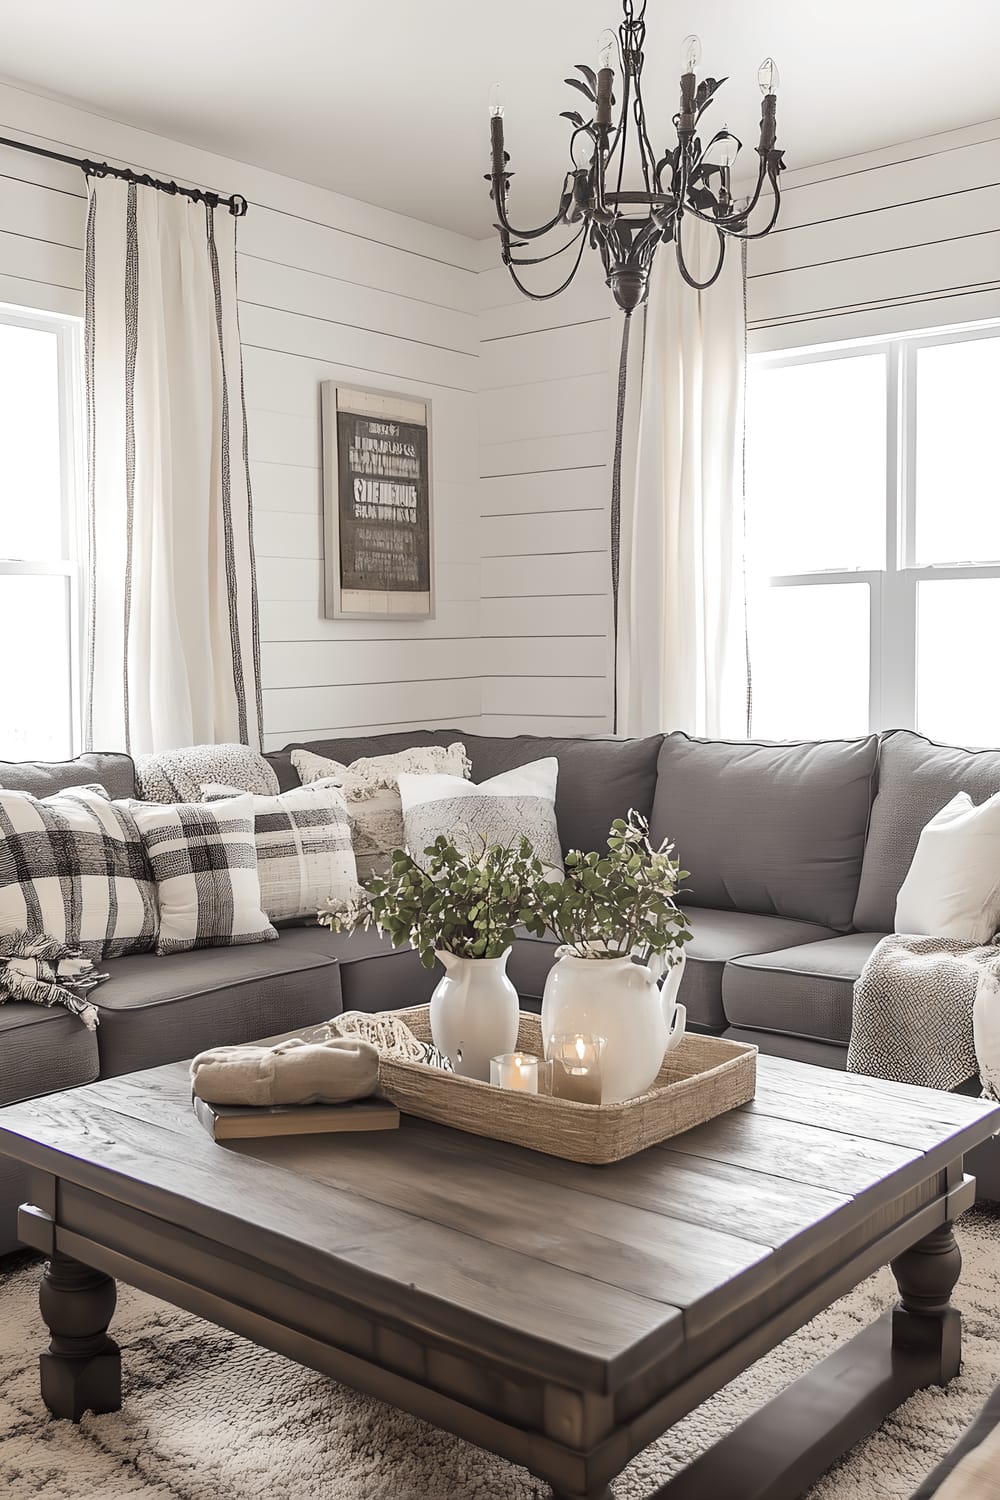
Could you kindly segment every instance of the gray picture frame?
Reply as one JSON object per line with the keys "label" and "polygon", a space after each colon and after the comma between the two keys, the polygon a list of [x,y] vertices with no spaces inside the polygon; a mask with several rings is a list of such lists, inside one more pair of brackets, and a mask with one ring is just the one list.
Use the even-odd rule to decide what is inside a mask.
{"label": "gray picture frame", "polygon": [[[329,380],[321,383],[323,478],[324,558],[324,618],[370,620],[418,620],[434,618],[436,607],[434,527],[432,402],[428,397]],[[342,500],[354,477],[340,439],[341,417],[347,415],[423,428],[426,432],[425,473],[417,480],[418,525],[405,529],[424,555],[427,587],[414,589],[344,586],[345,564],[356,563],[351,526],[343,521]],[[375,526],[391,539],[392,522]],[[421,503],[426,507],[426,516],[420,516]]]}

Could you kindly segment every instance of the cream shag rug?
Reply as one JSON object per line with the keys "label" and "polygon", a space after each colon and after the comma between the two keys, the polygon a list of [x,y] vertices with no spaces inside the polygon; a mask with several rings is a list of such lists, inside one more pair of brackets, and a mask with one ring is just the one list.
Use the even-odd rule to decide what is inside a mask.
{"label": "cream shag rug", "polygon": [[[171,1500],[538,1500],[546,1489],[524,1471],[123,1285],[112,1330],[122,1347],[125,1405],[119,1414],[87,1418],[78,1426],[48,1419],[38,1396],[37,1355],[45,1339],[35,1300],[41,1262],[18,1258],[0,1279],[0,1493],[8,1500],[126,1500],[126,1496]],[[809,1500],[902,1500],[958,1437],[1000,1378],[1000,1215],[976,1209],[957,1226],[965,1262],[955,1301],[964,1316],[964,1368],[948,1389],[919,1392],[811,1491]],[[638,1457],[614,1485],[620,1500],[645,1500],[670,1474],[891,1304],[896,1289],[887,1269],[841,1300]]]}

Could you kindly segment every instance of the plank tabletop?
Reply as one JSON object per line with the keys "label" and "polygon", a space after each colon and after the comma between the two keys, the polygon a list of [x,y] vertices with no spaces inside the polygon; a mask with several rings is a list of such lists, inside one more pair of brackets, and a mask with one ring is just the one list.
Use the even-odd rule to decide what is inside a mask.
{"label": "plank tabletop", "polygon": [[527,1348],[535,1367],[557,1377],[571,1364],[581,1386],[602,1389],[678,1345],[721,1325],[734,1335],[763,1309],[775,1310],[808,1283],[815,1255],[856,1235],[875,1212],[918,1191],[937,1192],[933,1175],[1000,1128],[1000,1110],[987,1102],[759,1057],[757,1095],[751,1103],[617,1165],[584,1166],[404,1116],[399,1131],[215,1143],[193,1116],[186,1064],[175,1064],[0,1109],[0,1150],[64,1180],[258,1258],[288,1277],[336,1295],[377,1305],[445,1336],[473,1340],[499,1358]]}

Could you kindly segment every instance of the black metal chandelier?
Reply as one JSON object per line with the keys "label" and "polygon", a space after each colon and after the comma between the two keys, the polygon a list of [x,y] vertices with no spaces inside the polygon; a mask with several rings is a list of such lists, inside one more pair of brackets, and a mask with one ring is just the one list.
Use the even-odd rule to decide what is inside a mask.
{"label": "black metal chandelier", "polygon": [[[600,37],[597,69],[577,64],[580,77],[564,80],[592,105],[591,119],[575,110],[562,111],[572,128],[569,145],[571,165],[564,182],[557,211],[550,221],[528,230],[510,224],[507,207],[511,176],[504,141],[504,107],[497,83],[490,92],[491,170],[487,177],[496,209],[503,261],[521,292],[536,301],[558,296],[573,280],[588,245],[600,252],[608,285],[627,318],[647,299],[652,262],[659,245],[673,242],[679,272],[689,286],[700,290],[712,285],[721,272],[729,239],[749,240],[763,237],[774,227],[780,208],[779,173],[784,169],[783,152],[775,147],[777,68],[769,57],[761,64],[757,78],[763,95],[756,185],[746,201],[735,203],[731,188],[732,169],[742,142],[724,126],[703,145],[699,132],[700,120],[725,79],[697,78],[701,47],[697,36],[689,36],[683,44],[679,110],[673,118],[678,143],[658,155],[651,142],[642,91],[646,0],[623,0],[623,21],[616,35],[610,28]],[[682,224],[687,215],[714,227],[719,241],[717,265],[703,282],[692,275],[685,258]],[[519,269],[542,264],[575,248],[577,253],[567,276],[553,290],[538,292],[522,284]],[[515,254],[561,225],[580,228],[549,254],[521,258]],[[765,182],[771,183],[771,217],[754,231],[748,223],[762,196]],[[621,106],[615,123],[615,60],[621,72]],[[623,186],[630,171],[639,188]]]}

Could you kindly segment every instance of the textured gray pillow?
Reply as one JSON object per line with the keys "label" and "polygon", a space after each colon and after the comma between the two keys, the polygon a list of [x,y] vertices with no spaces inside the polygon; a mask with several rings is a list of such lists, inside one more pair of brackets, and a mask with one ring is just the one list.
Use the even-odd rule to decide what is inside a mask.
{"label": "textured gray pillow", "polygon": [[850,929],[862,861],[878,741],[874,735],[861,740],[782,743],[731,742],[694,739],[679,731],[667,736],[660,751],[652,823],[653,840],[671,838],[683,867],[691,872],[685,905],[789,917],[842,930]]}
{"label": "textured gray pillow", "polygon": [[1000,790],[1000,750],[975,751],[938,744],[908,730],[896,730],[883,736],[879,755],[878,790],[873,806],[853,924],[858,930],[892,932],[894,928],[896,897],[910,867],[922,829],[959,791],[965,791],[977,805]]}

